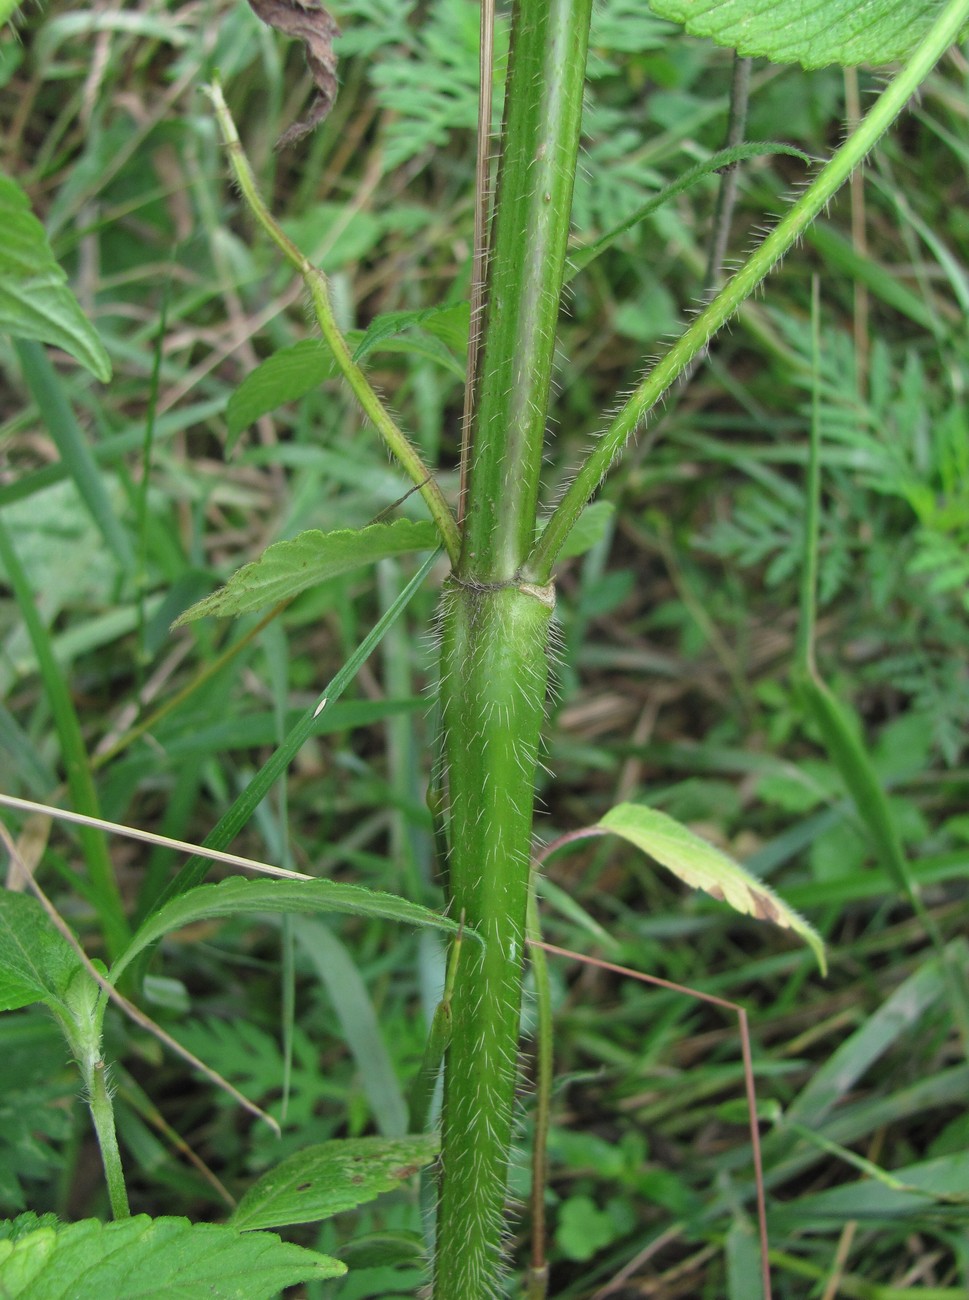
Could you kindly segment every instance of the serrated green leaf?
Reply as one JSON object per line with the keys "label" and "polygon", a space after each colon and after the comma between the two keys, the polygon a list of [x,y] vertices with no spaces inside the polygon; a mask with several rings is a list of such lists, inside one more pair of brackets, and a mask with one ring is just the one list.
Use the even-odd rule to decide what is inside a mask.
{"label": "serrated green leaf", "polygon": [[[110,977],[115,981],[136,955],[165,934],[198,921],[254,912],[303,915],[314,913],[337,913],[376,917],[456,933],[461,929],[459,923],[432,910],[395,895],[371,890],[361,886],[326,880],[298,881],[281,879],[252,880],[235,877],[216,884],[198,886],[176,897],[149,916],[137,932],[130,945],[113,966]],[[463,934],[474,936],[474,932],[464,927]]]}
{"label": "serrated green leaf", "polygon": [[807,6],[800,0],[649,0],[650,7],[660,16],[682,24],[691,35],[706,37],[747,57],[764,57],[779,63],[799,63],[808,70],[836,63],[847,67],[863,63],[886,63],[906,58],[918,45],[942,10],[941,0],[872,0],[861,6],[857,0],[826,0]]}
{"label": "serrated green leaf", "polygon": [[107,352],[67,284],[66,274],[55,259],[43,227],[32,212],[27,194],[10,178],[0,172],[0,224],[5,234],[0,249],[0,330],[19,338],[36,340],[59,347],[71,355],[103,382],[110,381],[112,370]]}
{"label": "serrated green leaf", "polygon": [[53,1227],[43,1227],[25,1234],[0,1240],[0,1294],[12,1300],[63,1300],[67,1297],[122,1297],[126,1300],[197,1300],[201,1296],[222,1300],[272,1300],[284,1287],[341,1276],[347,1271],[342,1262],[281,1240],[275,1234],[241,1233],[225,1225],[194,1224],[183,1218],[158,1218],[141,1215],[111,1223],[89,1220]]}
{"label": "serrated green leaf", "polygon": [[400,519],[388,524],[376,523],[359,530],[345,529],[324,533],[319,530],[309,530],[292,539],[273,544],[257,559],[236,572],[224,587],[185,611],[172,626],[177,627],[208,615],[223,617],[251,612],[293,597],[320,582],[395,555],[434,548],[440,542],[434,524]]}
{"label": "serrated green leaf", "polygon": [[0,1010],[12,1010],[35,1003],[42,1003],[64,1011],[71,982],[83,968],[75,952],[54,926],[37,900],[30,895],[0,889]]}
{"label": "serrated green leaf", "polygon": [[321,339],[303,340],[274,354],[248,374],[229,399],[226,412],[228,434],[226,442],[226,453],[230,452],[243,432],[258,419],[287,402],[302,398],[326,380],[335,377],[339,372],[333,354]]}
{"label": "serrated green leaf", "polygon": [[330,1141],[299,1151],[259,1179],[244,1196],[231,1218],[231,1226],[246,1230],[315,1222],[372,1200],[381,1193],[395,1189],[435,1158],[439,1145],[436,1135],[419,1135],[393,1139],[373,1137]]}
{"label": "serrated green leaf", "polygon": [[791,930],[809,944],[823,973],[827,972],[823,942],[812,927],[763,883],[714,846],[666,814],[658,810],[635,804],[621,804],[610,810],[598,823],[600,827],[620,836],[659,862],[690,887],[704,890],[713,897],[726,902],[740,912]]}

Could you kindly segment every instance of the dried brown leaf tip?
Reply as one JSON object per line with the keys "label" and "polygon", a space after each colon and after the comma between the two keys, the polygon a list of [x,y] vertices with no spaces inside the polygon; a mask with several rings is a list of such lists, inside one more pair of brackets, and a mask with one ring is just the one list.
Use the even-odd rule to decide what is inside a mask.
{"label": "dried brown leaf tip", "polygon": [[281,33],[304,43],[308,66],[318,92],[305,116],[288,128],[277,141],[277,148],[283,148],[300,140],[313,130],[327,115],[336,98],[338,84],[336,75],[337,57],[333,49],[333,40],[341,34],[337,23],[323,5],[313,0],[249,0],[250,7],[261,20]]}

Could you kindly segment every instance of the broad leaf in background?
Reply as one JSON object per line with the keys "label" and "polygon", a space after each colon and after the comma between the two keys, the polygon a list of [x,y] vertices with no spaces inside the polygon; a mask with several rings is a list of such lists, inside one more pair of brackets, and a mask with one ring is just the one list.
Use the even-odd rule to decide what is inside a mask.
{"label": "broad leaf in background", "polygon": [[357,345],[353,355],[353,360],[359,363],[385,340],[417,327],[441,342],[456,356],[463,358],[467,352],[470,316],[470,305],[467,301],[415,311],[400,311],[384,313],[374,319]]}
{"label": "broad leaf in background", "polygon": [[381,1193],[395,1189],[432,1161],[437,1155],[439,1144],[436,1135],[420,1135],[394,1139],[372,1137],[329,1141],[300,1151],[260,1178],[246,1193],[231,1218],[231,1226],[238,1229],[258,1229],[319,1221],[372,1200]]}
{"label": "broad leaf in background", "polygon": [[0,889],[0,1011],[9,1011],[35,1003],[42,1003],[62,1014],[68,1014],[68,994],[72,981],[83,968],[76,954],[51,922],[38,901],[33,896]]}
{"label": "broad leaf in background", "polygon": [[834,63],[849,66],[865,63],[887,63],[905,58],[915,49],[939,15],[941,7],[937,0],[871,0],[863,5],[857,0],[825,0],[806,6],[803,0],[649,0],[650,7],[660,16],[682,24],[691,35],[710,38],[719,45],[735,49],[741,56],[764,57],[778,63],[799,63],[808,70]]}
{"label": "broad leaf in background", "polygon": [[0,330],[19,338],[36,340],[59,347],[71,355],[103,382],[110,381],[112,370],[107,352],[67,284],[66,274],[55,259],[43,227],[31,211],[28,197],[16,182],[0,172],[0,227],[4,235],[0,253]]}
{"label": "broad leaf in background", "polygon": [[585,554],[604,537],[615,512],[615,506],[610,502],[602,500],[586,506],[569,535],[558,556],[558,560],[562,561]]}
{"label": "broad leaf in background", "polygon": [[424,331],[417,331],[386,336],[374,344],[371,350],[375,353],[393,353],[418,357],[439,366],[458,379],[464,380],[467,365],[463,356],[459,357],[439,339],[432,334]]}
{"label": "broad leaf in background", "polygon": [[339,374],[333,354],[321,339],[311,338],[279,350],[248,374],[229,399],[226,412],[228,432],[225,452],[231,452],[241,435],[252,423],[287,402],[297,400],[311,392],[326,380],[333,378]]}
{"label": "broad leaf in background", "polygon": [[366,983],[354,958],[326,922],[315,917],[300,916],[293,919],[290,930],[315,971],[333,1006],[379,1135],[386,1139],[402,1138],[409,1133],[408,1110],[382,1024]]}
{"label": "broad leaf in background", "polygon": [[738,911],[791,930],[811,946],[823,974],[827,971],[822,939],[808,923],[789,907],[763,883],[718,849],[666,814],[643,805],[621,804],[613,808],[599,821],[598,826],[625,839],[666,867],[691,888],[702,889],[716,899],[726,902]]}
{"label": "broad leaf in background", "polygon": [[[320,912],[376,917],[456,933],[462,929],[460,924],[425,907],[395,895],[371,890],[361,886],[326,880],[251,880],[235,877],[216,884],[195,887],[168,902],[151,915],[140,928],[128,948],[112,967],[111,976],[113,983],[137,954],[168,932],[202,920],[255,912],[302,915]],[[475,933],[464,926],[463,933],[470,936]]]}
{"label": "broad leaf in background", "polygon": [[208,615],[223,617],[248,613],[296,596],[313,585],[391,556],[435,548],[440,541],[433,523],[400,519],[388,524],[376,523],[359,530],[347,529],[324,533],[319,530],[308,530],[291,539],[273,544],[257,559],[236,572],[222,589],[193,606],[179,617],[173,626],[179,626]]}
{"label": "broad leaf in background", "polygon": [[[194,1224],[183,1218],[158,1218],[141,1215],[106,1224],[93,1220],[55,1226],[41,1226],[25,1233],[17,1228],[21,1220],[0,1222],[0,1294],[11,1300],[62,1300],[66,1296],[86,1297],[99,1296],[139,1300],[162,1296],[169,1300],[197,1300],[201,1295],[218,1300],[271,1300],[285,1287],[344,1275],[346,1266],[334,1259],[283,1241],[273,1234],[240,1233],[224,1225]],[[23,1216],[24,1221],[36,1221],[35,1216]]]}

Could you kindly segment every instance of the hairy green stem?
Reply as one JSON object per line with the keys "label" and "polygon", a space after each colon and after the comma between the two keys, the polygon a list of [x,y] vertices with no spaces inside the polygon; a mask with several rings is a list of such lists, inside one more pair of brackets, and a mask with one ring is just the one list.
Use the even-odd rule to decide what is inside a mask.
{"label": "hairy green stem", "polygon": [[551,590],[510,586],[488,590],[450,581],[445,593],[442,615],[442,702],[448,772],[452,914],[463,916],[484,939],[484,947],[467,944],[453,985],[451,1039],[446,1059],[441,1176],[434,1300],[481,1300],[499,1294],[509,1154],[516,1082],[535,769],[546,694],[546,647],[553,600]]}
{"label": "hairy green stem", "polygon": [[473,432],[460,571],[461,577],[482,582],[509,581],[516,575],[533,542],[548,403],[578,147],[591,0],[518,0],[513,14],[510,61],[505,104],[505,139],[499,174],[491,248],[491,272]]}
{"label": "hairy green stem", "polygon": [[98,1058],[85,1073],[91,1113],[102,1158],[113,1218],[122,1219],[131,1215],[117,1138],[113,1108],[106,1076],[106,1065],[102,1058]]}
{"label": "hairy green stem", "polygon": [[[117,1136],[114,1113],[102,1047],[103,1027],[107,998],[91,975],[98,974],[85,956],[84,962],[90,969],[77,972],[66,989],[63,1004],[51,1007],[69,1044],[81,1075],[100,1151],[113,1217],[118,1220],[128,1217],[130,1210]],[[37,891],[45,908],[51,908],[42,891]]]}
{"label": "hairy green stem", "polygon": [[545,1195],[547,1176],[547,1146],[550,1121],[553,1072],[553,1032],[551,991],[546,954],[539,945],[542,935],[536,892],[536,868],[534,864],[531,873],[527,917],[527,936],[535,990],[536,1032],[536,1070],[534,1131],[532,1152],[531,1223],[531,1258],[526,1287],[527,1300],[546,1300],[548,1281],[548,1265],[546,1255]]}
{"label": "hairy green stem", "polygon": [[557,555],[585,505],[648,413],[726,322],[775,267],[896,119],[944,51],[956,40],[969,14],[969,0],[949,0],[932,29],[904,68],[880,96],[875,105],[781,221],[639,385],[606,430],[572,482],[529,557],[523,571],[532,582],[547,583]]}
{"label": "hairy green stem", "polygon": [[520,583],[519,571],[535,535],[540,472],[578,147],[591,0],[516,0],[513,14],[503,140],[491,244],[491,272],[469,457],[461,556],[442,603],[441,703],[448,793],[449,883],[452,914],[466,919],[484,940],[484,949],[463,953],[451,1000],[452,1024],[445,1069],[441,1185],[435,1261],[434,1300],[484,1300],[500,1294],[506,1196],[517,1068],[536,762],[545,705],[548,633],[555,596],[549,585]]}
{"label": "hairy green stem", "polygon": [[416,449],[395,422],[353,357],[333,314],[325,274],[312,264],[280,227],[262,198],[218,81],[206,89],[213,104],[228,151],[233,173],[252,216],[302,278],[308,290],[319,327],[340,371],[364,412],[377,430],[388,449],[420,492],[439,531],[442,542],[453,564],[458,559],[459,537],[455,519],[436,479],[425,465]]}

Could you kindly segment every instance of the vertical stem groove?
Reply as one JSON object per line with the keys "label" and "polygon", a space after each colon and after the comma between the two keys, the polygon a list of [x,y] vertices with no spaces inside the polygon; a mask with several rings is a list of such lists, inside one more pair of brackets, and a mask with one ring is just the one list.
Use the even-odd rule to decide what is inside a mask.
{"label": "vertical stem groove", "polygon": [[505,99],[504,141],[495,207],[486,317],[475,416],[460,574],[481,582],[509,581],[517,573],[534,540],[539,482],[561,289],[563,281],[580,126],[591,0],[517,0],[512,18],[511,51]]}

